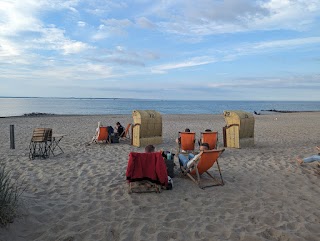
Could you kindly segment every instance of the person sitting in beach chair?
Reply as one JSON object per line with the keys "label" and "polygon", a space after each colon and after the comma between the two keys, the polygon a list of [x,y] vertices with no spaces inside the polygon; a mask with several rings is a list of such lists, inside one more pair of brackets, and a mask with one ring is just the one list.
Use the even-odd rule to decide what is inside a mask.
{"label": "person sitting in beach chair", "polygon": [[104,142],[109,143],[109,136],[108,127],[105,127],[101,125],[101,122],[98,122],[98,127],[97,127],[95,135],[93,137],[91,142],[93,143]]}
{"label": "person sitting in beach chair", "polygon": [[114,130],[115,128],[115,133],[118,133],[119,137],[121,138],[124,133],[124,128],[121,124],[120,122],[117,122],[115,127]]}
{"label": "person sitting in beach chair", "polygon": [[[144,153],[130,152],[129,157],[126,173],[126,178],[128,182],[129,186],[129,193],[134,192],[151,192],[149,191],[161,192],[161,187],[167,189],[168,183],[168,178],[166,165],[161,152],[154,152],[154,148],[150,146],[150,151],[147,147],[145,150],[149,152]],[[140,189],[141,186],[145,188]]]}
{"label": "person sitting in beach chair", "polygon": [[145,153],[151,153],[155,152],[155,147],[152,145],[147,145],[145,148]]}
{"label": "person sitting in beach chair", "polygon": [[[189,168],[195,160],[199,157],[200,153],[196,155],[192,154],[194,153],[189,153],[187,158],[187,156],[183,154],[179,154],[178,157],[180,166],[182,166],[186,168]],[[209,144],[207,143],[202,143],[199,148],[200,152],[205,150],[209,150]]]}
{"label": "person sitting in beach chair", "polygon": [[[180,145],[181,141],[181,137],[180,136],[176,139],[176,143]],[[187,133],[191,132],[189,128],[186,128],[184,132],[189,132]],[[180,133],[180,132],[179,131],[179,133]]]}
{"label": "person sitting in beach chair", "polygon": [[218,136],[218,132],[213,132],[209,129],[206,129],[205,132],[201,132],[201,137],[198,142],[198,143],[200,147],[201,143],[208,143],[209,145],[209,150],[215,149],[217,148]]}
{"label": "person sitting in beach chair", "polygon": [[183,153],[188,152],[194,152],[195,146],[195,134],[196,133],[188,131],[190,132],[179,132],[178,141],[178,153],[183,152]]}
{"label": "person sitting in beach chair", "polygon": [[[214,186],[220,186],[224,185],[224,184],[220,168],[218,161],[219,156],[224,152],[224,149],[220,150],[207,150],[208,147],[206,147],[202,149],[200,153],[190,160],[184,161],[180,161],[180,159],[179,158],[180,167],[182,171],[183,174],[186,175],[201,188],[209,187]],[[207,171],[215,164],[213,163],[217,163],[218,169],[220,176],[220,180],[218,180],[212,175]],[[210,184],[202,185],[201,177],[200,177],[204,172],[208,174],[212,179],[212,181]],[[196,175],[197,180],[192,176]]]}
{"label": "person sitting in beach chair", "polygon": [[[320,153],[316,154],[318,155],[315,155],[301,159],[302,158],[297,158],[298,164],[309,163],[317,161],[320,161]],[[316,150],[319,151],[320,151],[320,146],[316,146]]]}
{"label": "person sitting in beach chair", "polygon": [[121,136],[120,134],[121,139],[130,139],[130,129],[132,125],[133,124],[129,123],[126,128],[122,133]]}

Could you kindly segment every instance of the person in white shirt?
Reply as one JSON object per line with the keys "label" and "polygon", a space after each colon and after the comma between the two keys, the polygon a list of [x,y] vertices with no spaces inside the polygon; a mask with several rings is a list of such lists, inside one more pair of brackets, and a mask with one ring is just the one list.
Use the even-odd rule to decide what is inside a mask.
{"label": "person in white shirt", "polygon": [[[184,168],[188,168],[192,166],[195,160],[199,157],[200,153],[196,155],[195,155],[191,153],[188,156],[188,157],[183,154],[179,154],[178,156],[180,165],[184,167]],[[209,150],[209,144],[207,143],[202,143],[200,146],[200,152],[205,150]]]}

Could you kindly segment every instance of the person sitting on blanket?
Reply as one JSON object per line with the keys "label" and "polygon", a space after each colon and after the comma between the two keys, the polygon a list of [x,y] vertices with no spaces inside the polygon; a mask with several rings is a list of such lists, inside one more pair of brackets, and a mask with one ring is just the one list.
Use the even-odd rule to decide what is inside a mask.
{"label": "person sitting on blanket", "polygon": [[[301,159],[302,158],[297,158],[298,164],[309,163],[316,161],[320,161],[320,153],[316,154],[318,155],[315,155]],[[320,146],[316,146],[317,151],[320,151]]]}
{"label": "person sitting on blanket", "polygon": [[[200,153],[196,155],[189,153],[188,157],[183,154],[179,154],[178,156],[180,165],[181,165],[185,168],[188,168],[192,166],[194,162],[200,155]],[[200,152],[205,150],[209,150],[209,144],[207,143],[201,143],[200,148]]]}

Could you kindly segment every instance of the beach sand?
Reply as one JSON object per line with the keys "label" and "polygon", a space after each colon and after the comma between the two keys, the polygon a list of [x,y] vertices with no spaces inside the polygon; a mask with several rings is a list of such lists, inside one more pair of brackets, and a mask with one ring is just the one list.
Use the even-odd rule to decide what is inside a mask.
{"label": "beach sand", "polygon": [[[19,215],[12,224],[5,228],[0,228],[0,241],[36,241],[125,240],[247,240],[320,240],[320,203],[319,168],[316,163],[297,165],[296,156],[304,157],[316,154],[314,147],[319,144],[320,132],[319,124],[320,113],[308,113],[276,114],[255,116],[255,146],[241,149],[226,148],[219,161],[225,185],[202,190],[187,177],[179,175],[178,164],[175,171],[176,175],[173,179],[173,190],[164,190],[160,193],[128,194],[125,178],[128,155],[131,151],[143,152],[143,147],[139,148],[131,146],[128,141],[117,144],[87,144],[94,134],[98,121],[113,126],[118,120],[125,126],[133,121],[131,115],[20,117],[0,118],[0,161],[12,170],[12,178],[21,180],[25,189],[19,210]],[[222,115],[163,115],[163,144],[155,146],[159,149],[175,151],[177,134],[187,127],[196,132],[198,138],[201,131],[207,128],[219,131],[219,145],[222,146],[222,127],[226,124]],[[28,160],[29,143],[35,127],[45,127],[52,128],[54,133],[65,134],[60,144],[65,153],[45,159]],[[10,150],[9,133],[10,123],[15,126],[16,149]],[[211,172],[217,175],[216,165]]]}

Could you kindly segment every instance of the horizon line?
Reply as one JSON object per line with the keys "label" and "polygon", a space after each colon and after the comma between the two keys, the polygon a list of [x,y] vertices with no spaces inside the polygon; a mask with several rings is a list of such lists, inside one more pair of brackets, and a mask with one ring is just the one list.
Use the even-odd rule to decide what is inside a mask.
{"label": "horizon line", "polygon": [[308,102],[320,102],[320,100],[273,100],[226,100],[200,99],[195,99],[191,100],[185,99],[151,99],[145,98],[147,99],[139,98],[130,98],[110,97],[45,97],[29,96],[0,96],[0,99],[7,99],[11,98],[22,99],[43,98],[62,99],[97,99],[116,100],[147,100],[166,101],[286,101],[291,102],[295,101]]}

